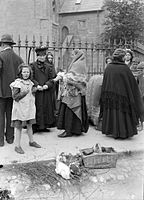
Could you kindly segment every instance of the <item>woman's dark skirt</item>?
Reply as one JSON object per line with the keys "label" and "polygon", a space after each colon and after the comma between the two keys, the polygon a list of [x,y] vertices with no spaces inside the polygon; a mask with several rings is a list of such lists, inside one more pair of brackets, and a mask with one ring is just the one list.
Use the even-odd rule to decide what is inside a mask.
{"label": "woman's dark skirt", "polygon": [[131,137],[137,134],[137,127],[138,121],[137,123],[136,119],[131,113],[123,112],[118,109],[108,109],[103,111],[102,129],[102,133],[104,134],[113,136],[115,139],[118,138],[124,139],[127,138]]}
{"label": "woman's dark skirt", "polygon": [[86,105],[85,96],[83,96],[81,97],[81,101],[82,119],[82,123],[81,121],[76,115],[65,103],[61,102],[60,103],[59,111],[58,116],[57,124],[57,128],[61,130],[62,129],[63,129],[68,133],[72,133],[74,135],[81,135],[83,131],[84,132],[86,133],[88,131],[89,125],[88,120],[87,109]]}

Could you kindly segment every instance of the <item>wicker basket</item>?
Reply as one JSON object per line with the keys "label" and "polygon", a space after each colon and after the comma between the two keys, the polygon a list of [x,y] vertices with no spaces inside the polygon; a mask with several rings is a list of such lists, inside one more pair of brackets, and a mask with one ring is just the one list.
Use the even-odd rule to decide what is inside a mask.
{"label": "wicker basket", "polygon": [[114,168],[116,167],[116,163],[118,158],[118,154],[116,153],[92,153],[91,155],[87,155],[87,156],[82,153],[84,151],[82,150],[87,150],[85,149],[81,149],[80,151],[82,155],[83,162],[85,167],[88,168],[102,169],[109,168]]}

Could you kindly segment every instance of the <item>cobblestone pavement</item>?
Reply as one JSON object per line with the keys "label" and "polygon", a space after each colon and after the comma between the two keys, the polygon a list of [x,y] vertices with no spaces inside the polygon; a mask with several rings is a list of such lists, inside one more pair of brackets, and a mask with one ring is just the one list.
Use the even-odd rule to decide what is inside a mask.
{"label": "cobblestone pavement", "polygon": [[77,180],[71,181],[65,180],[61,178],[61,181],[57,182],[55,187],[52,188],[49,184],[44,184],[40,186],[34,188],[30,190],[29,188],[30,182],[29,178],[23,174],[13,173],[13,168],[8,172],[5,167],[0,170],[0,188],[6,188],[11,190],[13,195],[15,196],[15,200],[36,200],[34,199],[41,200],[144,200],[143,186],[144,170],[144,154],[135,155],[124,157],[118,160],[116,168],[106,169],[95,169],[87,170],[89,169],[84,170],[82,176],[79,181]]}

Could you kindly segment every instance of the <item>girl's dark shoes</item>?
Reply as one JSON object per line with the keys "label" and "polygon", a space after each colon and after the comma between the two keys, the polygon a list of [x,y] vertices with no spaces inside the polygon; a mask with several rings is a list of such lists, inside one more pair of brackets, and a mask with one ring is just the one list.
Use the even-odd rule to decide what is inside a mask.
{"label": "girl's dark shoes", "polygon": [[[29,146],[37,148],[41,148],[41,146],[35,142],[29,142]],[[24,154],[24,152],[22,148],[21,147],[17,147],[16,145],[15,150],[16,152],[20,154]]]}
{"label": "girl's dark shoes", "polygon": [[37,148],[41,148],[41,146],[35,142],[29,142],[29,146]]}
{"label": "girl's dark shoes", "polygon": [[16,145],[15,150],[16,152],[20,154],[24,154],[24,152],[22,148],[21,147],[17,147]]}
{"label": "girl's dark shoes", "polygon": [[58,135],[58,137],[62,138],[67,137],[71,137],[73,135],[71,133],[67,133],[65,130],[64,132]]}

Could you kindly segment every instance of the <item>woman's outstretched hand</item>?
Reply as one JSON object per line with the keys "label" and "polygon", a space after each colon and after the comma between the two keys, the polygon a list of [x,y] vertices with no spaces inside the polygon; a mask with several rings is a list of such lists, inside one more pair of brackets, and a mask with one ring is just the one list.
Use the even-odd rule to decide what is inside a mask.
{"label": "woman's outstretched hand", "polygon": [[37,86],[37,90],[42,91],[43,91],[43,87],[39,85]]}

